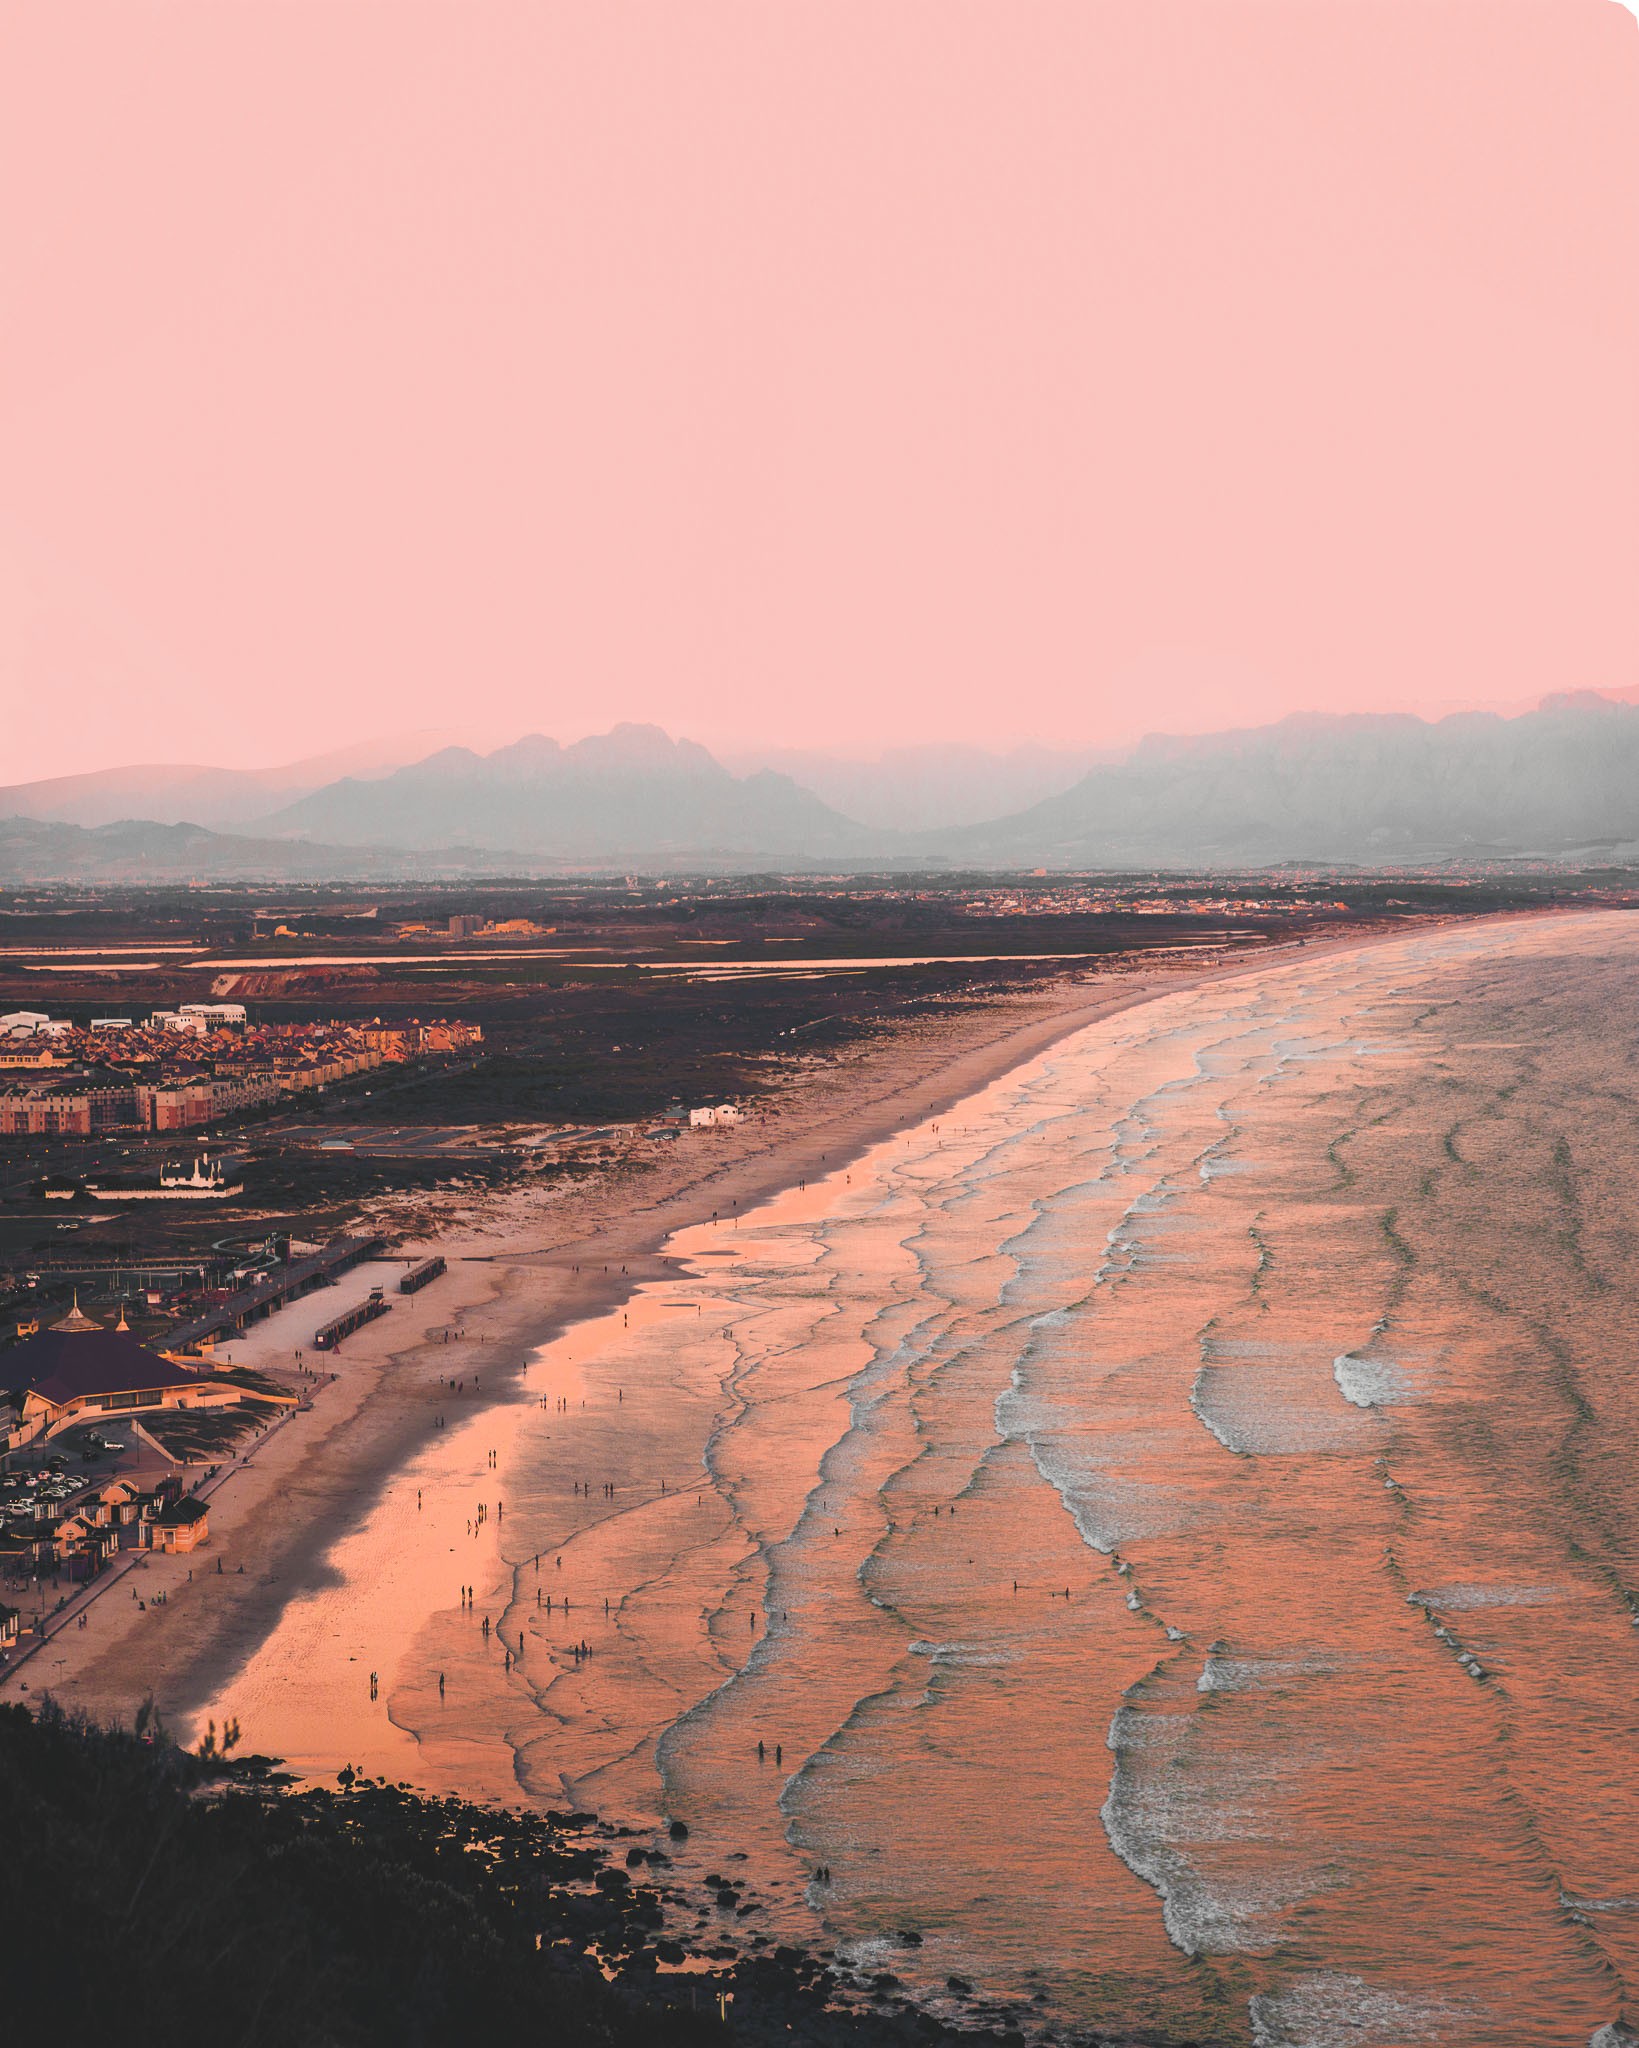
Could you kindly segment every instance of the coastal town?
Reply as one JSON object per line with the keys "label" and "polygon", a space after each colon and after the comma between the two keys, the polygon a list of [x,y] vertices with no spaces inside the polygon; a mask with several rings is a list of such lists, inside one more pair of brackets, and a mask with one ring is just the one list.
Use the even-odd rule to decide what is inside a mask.
{"label": "coastal town", "polygon": [[[210,1311],[145,1344],[133,1334],[123,1308],[112,1324],[85,1313],[76,1296],[67,1314],[44,1328],[20,1325],[17,1341],[0,1349],[0,1677],[66,1627],[84,1628],[91,1602],[150,1555],[187,1555],[210,1544],[210,1496],[268,1434],[303,1412],[334,1379],[333,1361],[352,1332],[388,1313],[395,1299],[418,1295],[447,1271],[442,1254],[390,1261],[380,1237],[338,1240],[229,1294]],[[351,1289],[345,1306],[299,1308],[301,1339],[272,1371],[234,1363],[224,1347],[247,1329],[356,1273],[385,1282]],[[308,1347],[321,1362],[303,1364]]]}
{"label": "coastal town", "polygon": [[206,1129],[229,1117],[326,1088],[385,1066],[396,1066],[478,1045],[483,1038],[480,1025],[443,1019],[347,1024],[335,1022],[252,1024],[242,1002],[194,1002],[154,1011],[142,1022],[128,1016],[89,1017],[84,1023],[24,1009],[0,1015],[0,1138],[78,1136],[130,1129],[160,1132]]}
{"label": "coastal town", "polygon": [[209,1505],[201,1492],[240,1445],[297,1407],[302,1397],[292,1385],[265,1374],[217,1367],[207,1345],[194,1352],[153,1350],[132,1337],[123,1315],[112,1329],[83,1313],[76,1303],[67,1316],[0,1355],[0,1589],[0,1669],[40,1648],[64,1617],[78,1625],[87,1589],[142,1553],[189,1554],[209,1539]]}

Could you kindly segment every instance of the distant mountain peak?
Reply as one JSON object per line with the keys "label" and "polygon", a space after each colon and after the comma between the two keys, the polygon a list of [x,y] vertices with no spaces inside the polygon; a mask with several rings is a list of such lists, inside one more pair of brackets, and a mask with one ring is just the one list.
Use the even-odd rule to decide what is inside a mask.
{"label": "distant mountain peak", "polygon": [[280,836],[436,852],[468,847],[583,863],[758,856],[771,861],[856,851],[884,843],[794,784],[735,777],[705,748],[651,725],[629,722],[566,746],[534,734],[484,756],[453,749],[373,782],[334,784],[285,807],[265,821],[265,829]]}
{"label": "distant mountain peak", "polygon": [[1626,708],[1621,699],[1613,695],[1590,689],[1577,690],[1553,693],[1542,698],[1536,708],[1541,714],[1562,715],[1568,712],[1619,715]]}

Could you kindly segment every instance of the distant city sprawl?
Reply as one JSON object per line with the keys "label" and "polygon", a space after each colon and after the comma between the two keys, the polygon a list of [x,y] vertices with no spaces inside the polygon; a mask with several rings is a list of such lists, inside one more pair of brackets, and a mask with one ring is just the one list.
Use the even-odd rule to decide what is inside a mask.
{"label": "distant city sprawl", "polygon": [[377,1067],[462,1048],[481,1041],[481,1026],[463,1021],[252,1024],[240,1003],[198,1003],[154,1012],[142,1024],[129,1017],[93,1018],[85,1027],[32,1010],[0,1015],[0,1072],[19,1076],[0,1084],[0,1136],[90,1135],[105,1129],[134,1128],[158,1131],[200,1128],[249,1109],[352,1078]]}

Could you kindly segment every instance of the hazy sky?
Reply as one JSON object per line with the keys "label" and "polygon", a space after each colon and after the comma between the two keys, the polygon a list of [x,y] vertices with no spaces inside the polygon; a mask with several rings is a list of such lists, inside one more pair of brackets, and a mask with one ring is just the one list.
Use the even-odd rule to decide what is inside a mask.
{"label": "hazy sky", "polygon": [[134,759],[281,760],[384,729],[475,722],[575,736],[624,716],[715,742],[862,747],[923,737],[1089,741],[1258,720],[1295,707],[1437,706],[1639,682],[1639,23],[1613,0],[579,0],[5,1],[0,41],[0,781]]}

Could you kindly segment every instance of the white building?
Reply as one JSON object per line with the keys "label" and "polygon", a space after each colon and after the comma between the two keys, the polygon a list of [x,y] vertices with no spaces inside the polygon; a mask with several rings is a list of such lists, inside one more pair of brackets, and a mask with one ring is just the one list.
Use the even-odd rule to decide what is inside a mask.
{"label": "white building", "polygon": [[185,1003],[179,1006],[179,1015],[186,1017],[198,1017],[205,1020],[207,1027],[246,1024],[247,1012],[245,1005],[237,1003]]}
{"label": "white building", "polygon": [[0,1036],[31,1036],[47,1028],[52,1020],[44,1013],[21,1011],[0,1015]]}

